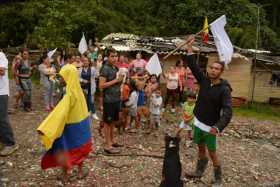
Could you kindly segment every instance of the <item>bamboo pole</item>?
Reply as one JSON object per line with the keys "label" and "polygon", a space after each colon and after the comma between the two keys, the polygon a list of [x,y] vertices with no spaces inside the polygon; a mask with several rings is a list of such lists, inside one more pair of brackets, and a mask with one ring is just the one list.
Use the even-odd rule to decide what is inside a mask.
{"label": "bamboo pole", "polygon": [[[176,48],[170,52],[165,56],[162,58],[165,60],[179,49],[184,46],[188,44],[190,41],[189,40],[185,41],[185,42],[181,44]],[[194,38],[199,35],[207,29],[210,28],[208,27],[210,26],[206,27],[201,30],[194,35]]]}

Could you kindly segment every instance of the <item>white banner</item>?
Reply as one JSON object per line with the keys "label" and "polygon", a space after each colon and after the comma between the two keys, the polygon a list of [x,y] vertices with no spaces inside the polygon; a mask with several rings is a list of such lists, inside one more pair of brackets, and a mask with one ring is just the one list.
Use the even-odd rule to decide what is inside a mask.
{"label": "white banner", "polygon": [[230,63],[232,58],[233,52],[233,46],[224,28],[227,22],[226,21],[226,17],[227,16],[223,15],[210,24],[210,28],[212,33],[214,37],[214,39],[219,55],[220,61],[222,61],[226,64]]}
{"label": "white banner", "polygon": [[148,71],[150,75],[154,74],[158,76],[162,73],[162,69],[161,66],[157,53],[155,53],[150,59],[147,64],[146,66],[146,70]]}
{"label": "white banner", "polygon": [[87,43],[85,38],[84,33],[79,43],[78,52],[79,50],[80,54],[84,54],[88,49]]}

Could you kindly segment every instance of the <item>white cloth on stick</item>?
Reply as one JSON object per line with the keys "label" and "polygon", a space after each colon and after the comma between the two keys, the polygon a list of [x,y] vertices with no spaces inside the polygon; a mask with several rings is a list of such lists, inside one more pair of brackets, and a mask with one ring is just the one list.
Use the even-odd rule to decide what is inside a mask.
{"label": "white cloth on stick", "polygon": [[57,49],[56,47],[55,49],[48,52],[47,55],[50,60],[55,53]]}
{"label": "white cloth on stick", "polygon": [[80,54],[84,54],[88,49],[87,43],[85,38],[84,33],[79,43],[78,50],[80,53]]}
{"label": "white cloth on stick", "polygon": [[147,72],[148,71],[150,75],[154,74],[158,76],[162,73],[162,69],[161,66],[157,53],[155,53],[150,59],[147,64],[145,68],[146,68]]}
{"label": "white cloth on stick", "polygon": [[230,63],[233,55],[233,46],[228,35],[227,34],[224,28],[227,22],[226,21],[226,17],[227,16],[223,15],[210,24],[210,28],[212,33],[214,37],[214,39],[218,52],[220,60],[221,61],[225,62],[226,65]]}

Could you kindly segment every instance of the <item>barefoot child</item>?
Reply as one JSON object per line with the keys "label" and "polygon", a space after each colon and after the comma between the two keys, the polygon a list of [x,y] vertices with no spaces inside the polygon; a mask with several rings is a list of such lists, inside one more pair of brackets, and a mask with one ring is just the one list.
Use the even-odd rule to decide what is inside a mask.
{"label": "barefoot child", "polygon": [[75,66],[70,64],[63,66],[63,67],[59,73],[61,77],[61,82],[66,88],[66,92],[62,99],[44,121],[40,125],[37,130],[40,136],[42,142],[47,151],[42,157],[41,164],[42,169],[45,169],[55,167],[61,167],[63,172],[63,183],[69,182],[68,181],[69,172],[74,165],[78,165],[79,172],[78,174],[80,178],[83,177],[82,166],[85,159],[92,150],[92,146],[90,126],[89,113],[87,107],[86,101],[79,83],[79,79],[77,70]]}
{"label": "barefoot child", "polygon": [[134,120],[136,123],[137,112],[137,108],[138,96],[137,89],[135,81],[131,81],[130,86],[130,94],[129,99],[125,104],[128,108],[128,116],[126,128],[127,126],[127,128],[131,128],[131,125]]}
{"label": "barefoot child", "polygon": [[158,128],[160,126],[161,108],[163,100],[161,96],[161,93],[160,88],[156,88],[156,90],[152,94],[150,98],[150,128],[153,129],[154,127]]}
{"label": "barefoot child", "polygon": [[192,136],[193,120],[194,116],[193,114],[193,110],[195,106],[196,96],[193,92],[192,94],[189,94],[188,97],[187,101],[183,104],[183,119],[181,123],[180,124],[179,128],[179,132],[184,129],[188,130],[187,131],[187,138],[188,140],[192,140]]}

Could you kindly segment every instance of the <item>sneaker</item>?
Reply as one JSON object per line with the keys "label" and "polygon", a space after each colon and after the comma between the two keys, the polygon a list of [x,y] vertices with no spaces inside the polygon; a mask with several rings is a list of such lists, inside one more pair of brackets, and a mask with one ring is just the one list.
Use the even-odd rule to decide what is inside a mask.
{"label": "sneaker", "polygon": [[17,144],[16,145],[10,146],[6,146],[1,150],[0,155],[1,156],[7,156],[15,152],[19,147]]}
{"label": "sneaker", "polygon": [[92,118],[95,120],[99,120],[99,118],[95,112],[93,115],[92,113]]}
{"label": "sneaker", "polygon": [[175,111],[175,108],[172,108],[171,111],[173,113],[175,113],[176,109]]}

